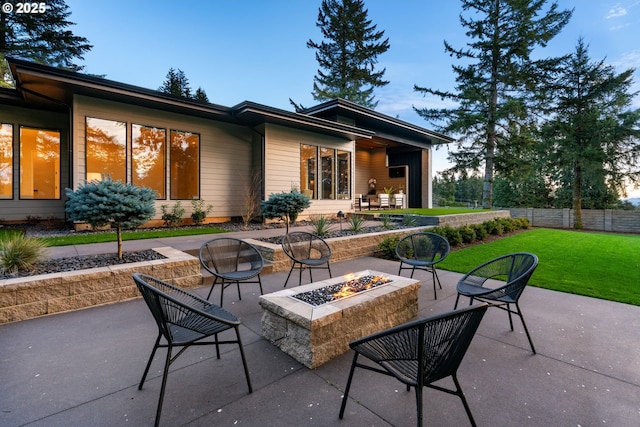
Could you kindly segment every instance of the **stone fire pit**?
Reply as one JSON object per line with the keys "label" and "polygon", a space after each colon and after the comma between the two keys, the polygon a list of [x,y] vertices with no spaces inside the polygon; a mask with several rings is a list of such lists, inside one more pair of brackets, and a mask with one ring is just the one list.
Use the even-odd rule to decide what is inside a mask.
{"label": "stone fire pit", "polygon": [[346,275],[261,296],[260,303],[263,312],[262,319],[262,333],[263,337],[309,368],[315,368],[340,355],[349,350],[349,342],[365,336],[406,322],[416,317],[418,312],[418,293],[420,281],[370,270],[354,273],[355,277],[368,276],[384,276],[388,281],[349,296],[315,306],[293,296],[351,281],[351,275]]}

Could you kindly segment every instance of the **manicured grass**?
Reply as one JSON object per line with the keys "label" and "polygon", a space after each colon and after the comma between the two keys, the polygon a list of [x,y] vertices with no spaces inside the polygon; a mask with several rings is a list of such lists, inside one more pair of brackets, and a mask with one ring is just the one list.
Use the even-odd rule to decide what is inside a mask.
{"label": "manicured grass", "polygon": [[409,214],[429,216],[436,216],[456,214],[474,213],[485,212],[490,210],[473,209],[463,208],[434,208],[430,209],[422,208],[413,208],[411,209],[400,209],[382,210],[370,211],[378,213],[403,214]]}
{"label": "manicured grass", "polygon": [[532,229],[521,233],[485,244],[481,244],[452,252],[438,267],[442,269],[464,273],[481,264],[495,257],[512,252],[531,252],[539,257],[539,265],[528,284],[535,286],[570,293],[636,305],[640,305],[640,236],[617,234],[545,229]]}
{"label": "manicured grass", "polygon": [[[122,235],[123,240],[132,240],[173,237],[193,235],[214,234],[227,232],[227,230],[214,227],[193,227],[195,228],[173,229],[147,231],[123,232]],[[62,236],[58,237],[47,237],[42,239],[50,246],[63,246],[84,244],[110,242],[115,242],[117,238],[115,231],[110,232],[85,234],[80,233],[75,235]]]}

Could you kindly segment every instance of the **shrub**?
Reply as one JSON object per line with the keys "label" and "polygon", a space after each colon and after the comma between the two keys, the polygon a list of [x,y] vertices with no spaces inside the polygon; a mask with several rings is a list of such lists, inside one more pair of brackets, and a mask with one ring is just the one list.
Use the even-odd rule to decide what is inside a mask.
{"label": "shrub", "polygon": [[310,206],[310,201],[309,197],[301,193],[297,189],[293,189],[289,192],[275,193],[270,195],[268,200],[261,202],[261,212],[264,218],[270,219],[277,218],[285,221],[287,234],[289,231],[289,223],[295,223],[298,216],[302,211]]}
{"label": "shrub", "polygon": [[468,225],[464,225],[466,226],[459,227],[458,230],[461,236],[462,242],[465,243],[473,243],[476,239],[476,234],[475,229]]}
{"label": "shrub", "polygon": [[523,229],[528,229],[530,225],[529,219],[522,217],[521,218],[517,218],[513,219],[516,223],[518,228]]}
{"label": "shrub", "polygon": [[474,229],[477,241],[478,240],[484,240],[488,235],[486,228],[481,224],[474,224],[470,226]]}
{"label": "shrub", "polygon": [[313,229],[313,233],[318,236],[323,237],[329,235],[332,229],[332,227],[327,217],[323,215],[314,215],[310,217],[310,221],[312,225]]}
{"label": "shrub", "polygon": [[394,228],[394,227],[391,220],[391,216],[388,214],[384,214],[380,216],[380,219],[382,223],[382,227],[386,229],[390,229]]}
{"label": "shrub", "polygon": [[395,249],[397,245],[400,240],[400,236],[389,236],[385,237],[383,241],[379,243],[378,247],[380,251],[382,256],[387,259],[395,259],[396,257]]}
{"label": "shrub", "polygon": [[349,226],[348,230],[358,233],[362,231],[364,227],[365,221],[364,217],[357,215],[351,215],[348,221]]}
{"label": "shrub", "polygon": [[491,220],[483,223],[484,226],[488,234],[495,235],[500,235],[504,233],[503,229],[502,224],[495,220]]}
{"label": "shrub", "polygon": [[499,218],[495,221],[499,222],[502,226],[504,233],[509,233],[514,231],[518,228],[516,224],[515,220],[514,220],[510,218]]}
{"label": "shrub", "polygon": [[152,218],[155,213],[155,206],[156,192],[148,188],[140,187],[107,178],[101,181],[93,181],[80,185],[76,191],[66,188],[66,194],[68,198],[66,211],[71,221],[83,221],[94,227],[100,227],[109,224],[115,226],[117,235],[118,258],[122,258],[122,229],[137,227]]}
{"label": "shrub", "polygon": [[181,204],[181,201],[177,201],[173,206],[169,212],[168,205],[165,204],[161,205],[162,217],[161,217],[164,222],[164,226],[173,227],[179,226],[182,222],[185,211]]}
{"label": "shrub", "polygon": [[417,223],[417,216],[413,215],[403,215],[403,218],[402,222],[404,226],[410,227],[414,227]]}
{"label": "shrub", "polygon": [[40,239],[26,237],[21,233],[8,233],[1,238],[0,243],[0,267],[11,274],[15,274],[18,270],[28,270],[43,257],[43,251],[47,244]]}
{"label": "shrub", "polygon": [[459,229],[446,225],[443,228],[444,236],[449,243],[451,247],[456,246],[462,243],[462,236]]}
{"label": "shrub", "polygon": [[202,224],[203,221],[213,208],[213,205],[210,204],[205,207],[205,203],[204,199],[192,199],[191,202],[194,211],[190,214],[194,224],[198,225]]}

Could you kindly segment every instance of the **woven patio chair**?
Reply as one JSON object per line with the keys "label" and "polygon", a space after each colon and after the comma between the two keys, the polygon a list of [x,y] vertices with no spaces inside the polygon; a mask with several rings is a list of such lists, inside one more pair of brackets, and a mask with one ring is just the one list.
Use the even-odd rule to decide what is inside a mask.
{"label": "woven patio chair", "polygon": [[207,299],[209,299],[216,284],[220,281],[221,285],[220,306],[223,305],[224,290],[231,284],[236,283],[239,298],[241,301],[240,283],[258,283],[262,296],[263,292],[260,276],[264,266],[264,259],[256,247],[240,239],[223,237],[211,240],[203,244],[199,251],[199,259],[201,264],[214,278]]}
{"label": "woven patio chair", "polygon": [[331,254],[331,250],[328,244],[320,237],[314,234],[306,232],[290,232],[283,237],[282,242],[282,247],[284,252],[293,262],[290,270],[284,285],[286,287],[289,279],[294,268],[299,268],[299,285],[301,284],[302,278],[302,272],[305,268],[309,270],[310,282],[313,282],[312,275],[312,269],[327,269],[329,273],[329,277],[331,277],[330,262]]}
{"label": "woven patio chair", "polygon": [[[519,305],[518,301],[538,264],[538,259],[536,255],[528,253],[513,253],[493,259],[477,267],[461,278],[457,284],[457,296],[455,305],[456,309],[461,295],[469,297],[471,305],[475,299],[488,303],[490,306],[499,308],[508,312],[510,327],[513,332],[512,313],[519,316],[530,344],[532,352],[536,353],[534,346]],[[511,309],[511,304],[515,304],[515,310]]]}
{"label": "woven patio chair", "polygon": [[[136,273],[133,278],[158,326],[158,335],[141,380],[137,389],[141,390],[145,381],[156,352],[157,348],[167,348],[160,393],[154,425],[159,426],[168,373],[170,365],[189,347],[193,345],[216,345],[216,357],[220,359],[219,345],[224,344],[237,344],[241,357],[249,393],[252,393],[252,387],[239,330],[240,322],[237,317],[224,309],[188,292],[150,276]],[[231,329],[235,331],[235,340],[218,340],[218,334]],[[215,337],[213,341],[201,341],[211,336]],[[179,351],[173,356],[174,347],[180,347]],[[163,338],[166,343],[160,343]]]}
{"label": "woven patio chair", "polygon": [[[393,377],[405,384],[408,392],[411,387],[415,388],[417,408],[417,425],[422,427],[423,417],[423,387],[427,387],[458,396],[461,400],[472,425],[476,425],[457,378],[457,371],[487,308],[487,304],[481,304],[427,318],[412,321],[352,342],[348,345],[355,351],[338,418],[343,418],[353,376],[356,367]],[[455,390],[431,383],[451,376],[455,386]],[[358,363],[360,354],[379,366]]]}
{"label": "woven patio chair", "polygon": [[442,287],[434,265],[444,260],[448,255],[450,251],[450,246],[447,240],[438,234],[426,232],[422,232],[409,235],[401,239],[396,246],[395,251],[397,256],[400,260],[400,265],[398,275],[405,269],[411,269],[411,279],[416,269],[427,271],[432,273],[434,295],[434,299],[437,299],[436,288],[436,281],[441,290]]}

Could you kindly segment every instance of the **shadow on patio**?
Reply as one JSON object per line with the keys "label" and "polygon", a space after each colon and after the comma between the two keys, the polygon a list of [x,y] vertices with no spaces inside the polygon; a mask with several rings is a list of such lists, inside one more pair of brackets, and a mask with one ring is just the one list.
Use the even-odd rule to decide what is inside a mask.
{"label": "shadow on patio", "polygon": [[[615,303],[528,287],[520,301],[538,354],[533,356],[519,321],[514,321],[515,332],[510,332],[505,312],[490,309],[484,318],[457,375],[478,425],[486,426],[536,425],[591,426],[595,425],[636,426],[640,417],[640,307]],[[164,349],[158,352],[143,391],[136,390],[158,330],[143,300],[139,299],[0,326],[0,424],[5,426],[152,425],[159,392]],[[225,307],[243,320],[242,333],[254,391],[248,395],[240,359],[234,346],[225,346],[220,361],[210,347],[191,348],[170,368],[161,425],[330,426],[406,426],[415,425],[415,395],[393,379],[357,370],[344,419],[337,418],[352,356],[349,352],[311,371],[261,338],[261,316],[258,286],[246,285],[241,302],[232,288],[225,299]],[[469,425],[459,398],[429,389],[425,390],[425,424],[436,426]],[[434,301],[430,274],[418,271],[415,277],[424,281],[419,298],[420,317],[453,310],[458,274],[440,271],[443,288]],[[397,275],[398,263],[371,257],[332,264],[334,276],[370,268]],[[281,290],[287,271],[262,275],[265,293]],[[206,297],[207,285],[196,292]],[[219,295],[212,295],[212,301],[219,301]],[[319,273],[316,280],[326,277]]]}

